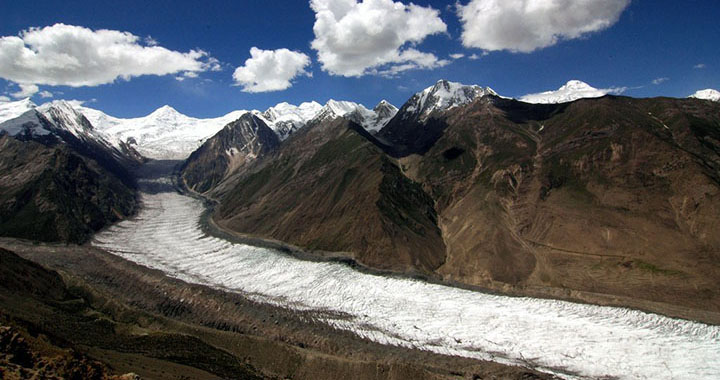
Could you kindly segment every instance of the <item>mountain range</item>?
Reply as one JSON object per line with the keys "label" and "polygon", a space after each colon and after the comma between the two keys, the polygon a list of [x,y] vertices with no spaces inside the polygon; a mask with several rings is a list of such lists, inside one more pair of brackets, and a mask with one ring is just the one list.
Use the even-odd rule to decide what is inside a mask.
{"label": "mountain range", "polygon": [[[657,302],[704,310],[720,311],[720,299],[713,290],[720,277],[718,228],[720,185],[720,103],[696,99],[636,99],[610,95],[557,103],[555,97],[537,105],[501,97],[488,88],[441,81],[413,95],[379,131],[372,133],[355,118],[358,113],[328,114],[313,120],[279,144],[247,145],[247,128],[229,128],[207,140],[206,145],[221,146],[211,154],[188,159],[181,175],[205,186],[191,188],[219,202],[212,217],[216,225],[234,233],[282,241],[311,250],[339,252],[367,267],[419,275],[490,289],[557,296],[566,290],[578,298],[598,300],[598,294],[649,302]],[[234,147],[246,160],[238,166],[227,165],[208,182],[202,174],[212,172],[200,165],[218,161],[233,148],[229,141],[242,142]],[[572,82],[568,89],[584,87]]]}
{"label": "mountain range", "polygon": [[529,288],[539,294],[600,294],[720,312],[720,296],[713,290],[720,279],[718,228],[720,181],[720,109],[712,91],[702,91],[687,99],[639,99],[601,94],[580,81],[571,81],[558,91],[523,101],[502,97],[490,88],[440,81],[410,97],[399,109],[383,100],[371,110],[354,102],[329,100],[324,106],[314,101],[297,106],[282,103],[265,111],[236,111],[215,119],[193,119],[165,106],[143,118],[117,119],[93,109],[56,101],[38,107],[27,100],[1,104],[0,142],[2,234],[38,240],[84,241],[96,229],[132,214],[137,205],[131,172],[145,159],[183,159],[179,175],[187,189],[217,201],[211,220],[220,228],[246,236],[283,241],[313,251],[338,252],[367,267],[425,276],[445,281],[527,294]]}
{"label": "mountain range", "polygon": [[135,181],[131,171],[141,163],[142,159],[134,150],[123,145],[115,146],[105,139],[84,116],[65,102],[57,102],[33,108],[27,101],[18,103],[18,111],[28,108],[21,115],[0,124],[0,235],[19,237],[37,241],[61,241],[79,243],[84,242],[90,235],[108,224],[122,219],[134,213],[138,205],[135,190]]}

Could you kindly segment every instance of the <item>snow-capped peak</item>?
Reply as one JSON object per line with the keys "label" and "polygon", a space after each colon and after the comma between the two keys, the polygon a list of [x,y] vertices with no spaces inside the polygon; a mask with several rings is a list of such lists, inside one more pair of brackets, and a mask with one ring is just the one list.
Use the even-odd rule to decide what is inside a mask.
{"label": "snow-capped peak", "polygon": [[370,111],[367,108],[360,104],[349,101],[337,101],[331,98],[325,105],[324,109],[339,117],[341,117],[354,112],[366,113]]}
{"label": "snow-capped peak", "polygon": [[331,98],[313,119],[320,120],[332,119],[342,117],[364,126],[369,122],[367,121],[374,117],[374,112],[369,110],[361,104],[349,101],[338,101]]}
{"label": "snow-capped peak", "polygon": [[248,111],[233,111],[221,117],[205,119],[194,118],[181,113],[170,106],[164,105],[146,116],[126,119],[109,116],[101,111],[83,107],[78,108],[97,129],[107,136],[114,146],[118,147],[125,143],[132,145],[141,154],[146,157],[156,159],[184,159],[206,140],[231,122],[236,120]]}
{"label": "snow-capped peak", "polygon": [[290,134],[303,127],[320,112],[323,107],[318,103],[314,101],[302,103],[298,106],[283,102],[269,108],[264,112],[255,114],[262,119],[278,136],[282,140],[286,139]]}
{"label": "snow-capped peak", "polygon": [[383,99],[372,109],[376,112],[385,112],[389,110],[392,111],[393,109],[395,113],[399,109],[393,105],[384,99]]}
{"label": "snow-capped peak", "polygon": [[30,98],[25,98],[20,100],[8,102],[0,102],[0,123],[17,117],[32,109],[37,108],[36,104],[32,102]]}
{"label": "snow-capped peak", "polygon": [[381,100],[372,110],[375,115],[371,122],[367,125],[365,127],[367,130],[374,133],[377,132],[385,126],[398,112],[398,108],[393,105],[385,100]]}
{"label": "snow-capped peak", "polygon": [[714,89],[706,89],[704,90],[700,90],[689,96],[690,98],[694,98],[713,101],[716,102],[720,102],[720,91],[718,91]]}
{"label": "snow-capped peak", "polygon": [[157,120],[166,120],[170,121],[186,119],[189,117],[179,112],[174,108],[168,105],[165,105],[157,109],[147,116],[147,118],[151,118]]}
{"label": "snow-capped peak", "polygon": [[604,96],[614,91],[611,89],[597,89],[580,80],[571,80],[557,90],[525,95],[519,98],[519,100],[528,103],[542,104],[565,103],[584,98],[595,98]]}
{"label": "snow-capped peak", "polygon": [[0,135],[6,133],[12,136],[16,136],[20,135],[29,137],[46,136],[51,134],[52,123],[48,120],[40,113],[35,109],[31,109],[11,119],[0,122]]}
{"label": "snow-capped peak", "polygon": [[459,106],[467,104],[480,97],[488,95],[498,95],[495,91],[488,87],[483,87],[476,85],[466,85],[459,83],[440,79],[437,83],[412,96],[408,102],[402,107],[403,118],[407,118],[413,116],[421,120],[426,118],[434,111],[450,109]]}
{"label": "snow-capped peak", "polygon": [[36,108],[40,112],[58,128],[68,131],[82,140],[90,135],[96,140],[101,138],[93,133],[93,127],[83,114],[79,112],[69,103],[63,100],[57,100],[52,102],[46,103]]}

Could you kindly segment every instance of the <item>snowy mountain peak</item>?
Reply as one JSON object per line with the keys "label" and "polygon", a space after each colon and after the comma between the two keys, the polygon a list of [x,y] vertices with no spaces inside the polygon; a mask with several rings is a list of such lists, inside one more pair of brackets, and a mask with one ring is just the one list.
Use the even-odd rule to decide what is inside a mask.
{"label": "snowy mountain peak", "polygon": [[476,85],[465,85],[460,83],[443,80],[439,80],[435,84],[412,96],[408,102],[404,105],[400,111],[404,119],[412,117],[422,120],[428,118],[433,111],[450,109],[459,106],[467,104],[478,98],[488,95],[498,95],[495,91],[488,87],[483,87]]}
{"label": "snowy mountain peak", "polygon": [[0,123],[0,135],[6,133],[12,136],[24,136],[29,137],[46,136],[51,134],[52,125],[50,121],[45,118],[41,113],[34,109],[30,109],[18,116]]}
{"label": "snowy mountain peak", "polygon": [[342,117],[348,119],[364,126],[365,124],[365,120],[373,117],[374,113],[362,105],[351,101],[338,101],[331,98],[322,108],[314,118],[318,120],[324,120]]}
{"label": "snowy mountain peak", "polygon": [[264,112],[255,111],[256,116],[260,117],[278,136],[282,140],[286,139],[288,136],[306,125],[308,121],[314,118],[322,108],[321,104],[314,102],[305,102],[297,106],[284,102],[280,103],[275,106],[269,108]]}
{"label": "snowy mountain peak", "polygon": [[168,105],[164,105],[154,111],[147,116],[150,118],[157,119],[170,120],[185,119],[189,118],[189,117],[181,113],[174,108]]}
{"label": "snowy mountain peak", "polygon": [[377,113],[385,113],[392,112],[393,114],[397,112],[398,110],[399,109],[387,101],[383,99],[373,108],[373,111]]}
{"label": "snowy mountain peak", "polygon": [[700,90],[689,96],[690,98],[694,98],[713,101],[716,102],[720,102],[720,91],[718,91],[714,89],[706,89],[704,90]]}
{"label": "snowy mountain peak", "polygon": [[613,90],[609,89],[597,89],[582,81],[578,80],[571,80],[557,90],[525,95],[518,100],[528,103],[542,104],[565,103],[584,98],[593,98],[605,96]]}
{"label": "snowy mountain peak", "polygon": [[586,83],[582,81],[578,80],[570,80],[564,85],[559,89],[562,90],[595,90],[595,89]]}
{"label": "snowy mountain peak", "polygon": [[[59,100],[46,103],[36,108],[49,120],[52,121],[56,128],[68,131],[80,139],[84,139],[93,133],[93,127],[83,114],[79,112],[69,103],[63,100]],[[91,136],[95,139],[98,139],[98,136]]]}
{"label": "snowy mountain peak", "polygon": [[330,99],[323,108],[325,111],[330,112],[333,116],[341,117],[354,112],[359,111],[361,112],[368,111],[363,105],[359,104],[349,101],[337,101],[333,99]]}
{"label": "snowy mountain peak", "polygon": [[0,102],[0,123],[17,117],[32,109],[37,108],[36,104],[31,101],[30,98],[27,98],[16,101],[8,102]]}

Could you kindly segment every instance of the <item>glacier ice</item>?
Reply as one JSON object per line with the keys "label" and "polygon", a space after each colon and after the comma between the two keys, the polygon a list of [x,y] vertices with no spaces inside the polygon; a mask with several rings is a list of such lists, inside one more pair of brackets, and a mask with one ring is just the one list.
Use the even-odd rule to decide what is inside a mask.
{"label": "glacier ice", "polygon": [[93,244],[124,258],[188,282],[202,284],[241,294],[253,299],[296,310],[315,311],[318,320],[376,342],[446,354],[526,366],[567,378],[610,377],[633,379],[681,379],[720,378],[720,327],[622,308],[596,306],[553,300],[493,295],[414,280],[363,273],[339,263],[304,261],[269,249],[233,243],[204,234],[199,222],[204,208],[201,201],[172,192],[142,194],[144,208],[135,219],[124,221],[97,235]]}

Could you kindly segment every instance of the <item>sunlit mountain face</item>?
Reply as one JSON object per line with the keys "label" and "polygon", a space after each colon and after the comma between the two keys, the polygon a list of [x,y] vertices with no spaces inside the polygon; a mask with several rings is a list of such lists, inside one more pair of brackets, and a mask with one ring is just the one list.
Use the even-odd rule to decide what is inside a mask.
{"label": "sunlit mountain face", "polygon": [[711,0],[664,4],[626,0],[544,1],[313,0],[302,2],[211,1],[202,6],[190,1],[109,3],[83,0],[61,4],[10,2],[0,10],[0,378],[206,379],[210,378],[375,379],[656,379],[720,378],[720,136],[719,7]]}

